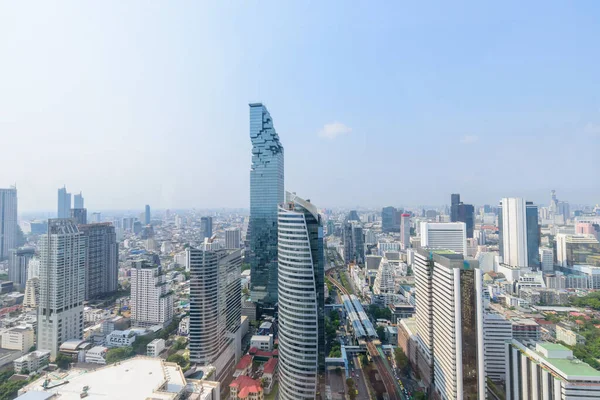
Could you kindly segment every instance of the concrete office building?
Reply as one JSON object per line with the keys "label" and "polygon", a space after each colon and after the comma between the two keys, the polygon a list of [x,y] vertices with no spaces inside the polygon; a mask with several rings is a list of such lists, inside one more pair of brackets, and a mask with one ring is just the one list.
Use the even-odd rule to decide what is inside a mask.
{"label": "concrete office building", "polygon": [[503,198],[500,203],[498,216],[499,236],[499,246],[500,254],[503,259],[503,263],[515,267],[529,267],[535,269],[540,267],[539,255],[540,235],[537,207],[531,202],[527,202],[521,198]]}
{"label": "concrete office building", "polygon": [[562,267],[571,267],[580,264],[584,264],[600,266],[600,243],[594,235],[590,234],[579,234],[577,235],[560,233],[556,235],[557,264]]}
{"label": "concrete office building", "polygon": [[40,255],[39,288],[39,299],[37,321],[38,325],[37,348],[50,350],[52,360],[57,356],[59,347],[64,342],[70,339],[82,339],[83,331],[83,304],[85,293],[85,268],[86,248],[85,239],[73,221],[69,219],[50,219],[48,225],[48,232],[41,236],[39,245]]}
{"label": "concrete office building", "polygon": [[404,213],[401,216],[400,239],[403,251],[410,248],[410,214]]}
{"label": "concrete office building", "polygon": [[6,259],[9,255],[9,251],[17,246],[16,240],[17,230],[17,189],[13,187],[14,188],[0,189],[0,260]]}
{"label": "concrete office building", "polygon": [[131,299],[130,303],[131,313],[131,322],[133,327],[148,327],[156,325],[167,326],[171,321],[173,317],[173,293],[169,290],[165,275],[162,270],[161,266],[154,265],[145,260],[137,260],[132,263],[131,274]]}
{"label": "concrete office building", "polygon": [[228,249],[239,249],[241,244],[241,234],[239,229],[237,228],[230,228],[225,230],[225,248]]}
{"label": "concrete office building", "polygon": [[421,246],[436,249],[445,249],[454,251],[466,255],[467,253],[466,228],[466,224],[462,222],[448,223],[438,223],[424,222],[420,224],[420,230]]}
{"label": "concrete office building", "polygon": [[600,399],[600,372],[589,365],[575,358],[571,350],[562,345],[544,342],[537,342],[535,346],[527,347],[517,340],[512,340],[506,344],[507,359],[506,368],[506,400],[544,399],[560,400],[581,399]]}
{"label": "concrete office building", "polygon": [[483,321],[483,294],[482,273],[475,260],[465,260],[462,254],[447,250],[420,248],[415,256],[415,278],[417,293],[416,316],[419,353],[417,364],[425,382],[431,386],[435,396],[444,399],[486,398]]}
{"label": "concrete office building", "polygon": [[70,218],[71,214],[70,215],[71,205],[71,193],[66,192],[66,187],[58,189],[58,201],[57,214],[57,218]]}
{"label": "concrete office building", "polygon": [[554,253],[552,249],[548,248],[540,248],[539,251],[540,262],[541,266],[541,270],[544,272],[553,272],[554,270]]}
{"label": "concrete office building", "polygon": [[190,360],[201,365],[214,365],[216,369],[216,380],[223,382],[232,375],[236,362],[241,358],[241,250],[212,249],[208,237],[200,248],[188,248],[187,253],[190,272],[190,305],[189,338]]}
{"label": "concrete office building", "polygon": [[35,254],[35,248],[22,247],[21,248],[9,250],[8,280],[12,281],[20,290],[24,290],[28,277],[28,271],[29,263]]}
{"label": "concrete office building", "polygon": [[316,398],[319,384],[319,376],[325,368],[324,299],[324,276],[323,231],[321,218],[316,207],[310,202],[288,192],[286,196],[286,202],[279,207],[278,231],[279,307],[279,397],[283,400],[311,400]]}
{"label": "concrete office building", "polygon": [[512,340],[512,323],[501,315],[493,313],[484,313],[484,343],[485,373],[486,377],[496,382],[503,382],[505,379],[505,367],[507,361],[505,347],[506,341]]}
{"label": "concrete office building", "polygon": [[82,233],[86,241],[86,248],[87,252],[85,274],[86,278],[85,295],[85,299],[87,300],[100,298],[118,290],[118,245],[115,230],[111,223],[99,223],[93,224],[80,225],[79,229]]}
{"label": "concrete office building", "polygon": [[250,108],[250,136],[252,144],[252,161],[250,173],[250,214],[247,237],[249,243],[248,256],[251,267],[251,298],[255,301],[269,307],[277,303],[277,225],[278,207],[284,200],[284,150],[274,126],[273,121],[266,107],[260,103],[251,103]]}

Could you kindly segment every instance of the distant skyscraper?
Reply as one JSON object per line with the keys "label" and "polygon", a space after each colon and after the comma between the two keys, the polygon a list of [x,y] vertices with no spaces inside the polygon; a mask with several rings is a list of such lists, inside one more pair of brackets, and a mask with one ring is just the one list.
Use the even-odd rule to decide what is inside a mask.
{"label": "distant skyscraper", "polygon": [[76,221],[78,225],[82,225],[87,224],[87,210],[84,208],[75,208],[70,210],[71,212],[71,218],[75,220]]}
{"label": "distant skyscraper", "polygon": [[118,245],[115,230],[111,223],[97,223],[99,224],[80,225],[79,228],[85,238],[87,252],[85,268],[85,299],[87,300],[100,298],[116,291],[118,283]]}
{"label": "distant skyscraper", "polygon": [[145,225],[149,225],[151,221],[151,215],[150,206],[148,205],[145,206],[144,219],[144,223]]}
{"label": "distant skyscraper", "polygon": [[401,234],[400,236],[402,248],[405,250],[409,248],[410,248],[410,214],[405,213],[401,215]]}
{"label": "distant skyscraper", "polygon": [[225,248],[228,249],[238,249],[240,248],[241,240],[240,230],[237,228],[230,228],[225,230]]}
{"label": "distant skyscraper", "polygon": [[446,223],[435,223],[423,222],[420,224],[421,234],[421,246],[436,249],[445,249],[454,251],[465,255],[467,250],[466,231],[466,226],[464,222]]}
{"label": "distant skyscraper", "polygon": [[232,375],[236,363],[241,356],[241,332],[240,328],[241,310],[241,253],[240,249],[232,250],[210,250],[210,239],[206,239],[200,249],[192,248],[187,249],[188,262],[190,273],[190,309],[189,338],[190,360],[201,365],[213,365],[216,369],[216,380],[223,382]]}
{"label": "distant skyscraper", "polygon": [[202,233],[204,238],[211,238],[213,234],[212,226],[213,220],[212,222],[212,217],[208,216],[209,217],[201,217],[200,224]]}
{"label": "distant skyscraper", "polygon": [[84,207],[84,199],[81,192],[78,194],[76,194],[74,195],[73,206],[74,209],[83,209]]}
{"label": "distant skyscraper", "polygon": [[499,231],[499,248],[504,264],[516,267],[528,267],[536,269],[540,267],[539,256],[540,234],[537,207],[531,202],[527,202],[521,198],[503,198],[500,204],[498,219]]}
{"label": "distant skyscraper", "polygon": [[137,260],[132,263],[131,272],[131,302],[130,300],[132,327],[148,327],[156,325],[167,326],[171,321],[173,317],[173,293],[169,291],[165,274],[162,270],[161,266],[152,264],[145,260]]}
{"label": "distant skyscraper", "polygon": [[451,197],[451,211],[450,209],[451,222],[464,222],[466,225],[466,232],[467,238],[473,238],[474,224],[474,209],[473,205],[467,204],[460,201],[460,194],[452,194]]}
{"label": "distant skyscraper", "polygon": [[249,257],[251,268],[251,296],[252,300],[268,305],[274,305],[277,300],[277,219],[278,205],[284,201],[284,149],[275,130],[271,116],[265,106],[259,103],[252,103],[250,107],[250,136],[252,144],[252,163],[250,173],[250,217],[247,236],[249,243]]}
{"label": "distant skyscraper", "polygon": [[37,344],[38,348],[50,350],[52,360],[57,356],[59,345],[70,339],[83,339],[83,306],[85,290],[85,262],[86,252],[85,239],[71,219],[49,219],[48,233],[41,236],[40,243],[39,301],[37,322],[38,326],[38,335]]}
{"label": "distant skyscraper", "polygon": [[328,220],[327,223],[327,235],[330,236],[334,234],[335,234],[335,224],[333,220]]}
{"label": "distant skyscraper", "polygon": [[355,262],[359,264],[364,264],[365,251],[364,246],[364,239],[363,230],[360,224],[353,221],[349,221],[344,224],[343,229],[344,257],[345,263]]}
{"label": "distant skyscraper", "polygon": [[29,262],[35,253],[35,248],[22,247],[21,248],[9,250],[8,280],[12,281],[16,285],[22,290],[24,289],[28,278],[28,270]]}
{"label": "distant skyscraper", "polygon": [[17,188],[10,188],[8,189],[0,189],[0,260],[6,259],[9,254],[9,250],[17,246],[16,240],[17,228]]}
{"label": "distant skyscraper", "polygon": [[324,276],[323,231],[321,219],[316,207],[311,203],[287,192],[286,201],[279,209],[278,227],[279,231],[279,278],[279,376],[280,384],[279,397],[283,400],[315,399],[317,394],[319,372],[323,372],[325,367],[324,300]]}
{"label": "distant skyscraper", "polygon": [[356,210],[351,210],[348,215],[346,219],[346,221],[355,221],[360,222],[360,218]]}
{"label": "distant skyscraper", "polygon": [[71,193],[66,192],[66,187],[58,189],[58,201],[57,218],[71,218]]}
{"label": "distant skyscraper", "polygon": [[390,206],[383,208],[381,213],[382,217],[382,230],[385,232],[400,232],[400,211],[394,207]]}
{"label": "distant skyscraper", "polygon": [[417,294],[416,315],[419,370],[426,385],[430,385],[440,399],[486,399],[483,322],[483,292],[482,273],[476,261],[464,259],[462,255],[450,251],[421,248],[415,254],[415,278]]}

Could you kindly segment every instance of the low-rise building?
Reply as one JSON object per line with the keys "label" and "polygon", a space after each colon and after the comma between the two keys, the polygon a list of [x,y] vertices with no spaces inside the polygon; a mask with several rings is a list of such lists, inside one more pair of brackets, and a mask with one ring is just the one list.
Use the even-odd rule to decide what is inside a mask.
{"label": "low-rise building", "polygon": [[268,395],[272,390],[275,382],[277,378],[278,366],[278,358],[270,358],[264,365],[262,378],[264,382],[263,388]]}
{"label": "low-rise building", "polygon": [[556,325],[555,329],[557,342],[559,341],[571,346],[580,345],[585,345],[585,337],[567,328],[560,325]]}
{"label": "low-rise building", "polygon": [[189,326],[190,318],[191,317],[187,316],[183,318],[180,321],[178,328],[178,334],[181,336],[188,336],[189,332]]}
{"label": "low-rise building", "polygon": [[535,346],[527,347],[515,339],[506,344],[508,360],[506,367],[506,400],[529,399],[550,399],[559,400],[582,399],[600,399],[600,372],[587,364],[573,357],[572,351],[564,346],[559,344],[537,342]]}
{"label": "low-rise building", "polygon": [[17,359],[13,362],[15,373],[19,373],[19,374],[27,372],[29,373],[38,371],[42,369],[49,364],[50,351],[46,350],[36,350],[25,355]]}
{"label": "low-rise building", "polygon": [[385,339],[388,344],[396,344],[398,341],[398,328],[395,326],[389,326],[385,327]]}
{"label": "low-rise building", "polygon": [[12,350],[19,350],[23,354],[29,351],[34,344],[34,331],[32,328],[21,326],[11,328],[2,334],[2,340],[1,342],[2,348]]}
{"label": "low-rise building", "polygon": [[102,346],[95,346],[90,349],[86,352],[86,356],[85,361],[87,363],[102,364],[106,364],[106,356],[109,348]]}
{"label": "low-rise building", "polygon": [[255,335],[251,337],[250,347],[254,347],[262,351],[272,351],[274,341],[272,333],[271,335]]}
{"label": "low-rise building", "polygon": [[126,330],[122,331],[116,330],[106,336],[105,345],[110,348],[119,347],[123,347],[132,346],[136,338],[135,332],[131,330]]}
{"label": "low-rise building", "polygon": [[147,356],[152,357],[158,357],[160,354],[165,348],[165,340],[163,339],[158,338],[153,340],[147,345]]}
{"label": "low-rise building", "polygon": [[540,326],[534,320],[527,318],[515,318],[511,320],[512,324],[512,335],[514,339],[521,341],[539,341],[541,335]]}
{"label": "low-rise building", "polygon": [[83,340],[73,339],[72,340],[68,340],[61,344],[59,348],[59,353],[70,357],[75,362],[85,362],[85,356],[87,351],[93,347],[92,343]]}
{"label": "low-rise building", "polygon": [[229,386],[230,390],[230,398],[238,400],[264,400],[264,392],[260,382],[251,378],[247,376],[242,376],[237,377]]}
{"label": "low-rise building", "polygon": [[243,375],[249,375],[251,371],[252,367],[252,356],[248,354],[247,354],[243,356],[242,356],[240,360],[236,365],[235,370],[233,376],[236,377]]}
{"label": "low-rise building", "polygon": [[398,324],[401,319],[411,318],[415,313],[415,306],[410,304],[395,303],[389,306],[392,313],[391,320],[392,324]]}

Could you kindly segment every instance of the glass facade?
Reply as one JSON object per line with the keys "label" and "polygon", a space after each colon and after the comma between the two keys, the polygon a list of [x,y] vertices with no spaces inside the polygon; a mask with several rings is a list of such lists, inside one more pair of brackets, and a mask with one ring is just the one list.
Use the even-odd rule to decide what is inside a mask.
{"label": "glass facade", "polygon": [[325,366],[324,303],[324,277],[323,232],[321,217],[318,213],[316,207],[306,200],[301,199],[288,192],[288,201],[279,208],[278,243],[279,251],[278,256],[279,272],[278,276],[279,306],[279,364],[280,386],[279,397],[283,400],[304,400],[315,399],[318,392],[319,378],[324,376]]}
{"label": "glass facade", "polygon": [[527,241],[527,248],[528,266],[535,269],[540,268],[540,263],[539,250],[541,239],[539,222],[538,221],[538,208],[531,202],[526,202],[526,219]]}
{"label": "glass facade", "polygon": [[476,400],[478,397],[478,365],[477,350],[478,352],[477,331],[478,324],[477,317],[477,310],[475,284],[475,270],[462,270],[460,273],[461,318],[462,338],[463,387],[464,394],[463,398]]}
{"label": "glass facade", "polygon": [[266,306],[273,306],[277,301],[277,223],[278,205],[284,202],[284,151],[274,127],[272,119],[266,107],[259,103],[250,104],[250,136],[252,144],[252,161],[250,173],[250,217],[248,229],[249,253],[249,258],[251,269],[251,299]]}

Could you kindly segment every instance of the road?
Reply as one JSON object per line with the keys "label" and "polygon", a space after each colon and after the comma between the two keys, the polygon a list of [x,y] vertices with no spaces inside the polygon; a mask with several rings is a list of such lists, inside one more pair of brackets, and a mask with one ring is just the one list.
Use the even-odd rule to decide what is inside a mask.
{"label": "road", "polygon": [[368,400],[371,398],[368,389],[366,385],[366,379],[368,379],[364,374],[358,360],[356,356],[349,358],[349,367],[351,372],[351,376],[355,382],[356,388],[358,391],[358,400]]}
{"label": "road", "polygon": [[[367,339],[367,347],[370,356],[384,384],[385,388],[390,400],[404,400],[404,396],[402,395],[398,384],[394,376],[383,360],[381,355],[374,344],[371,339]],[[333,270],[327,272],[327,279],[344,294],[349,295],[349,292],[337,281],[331,277],[331,273]]]}

